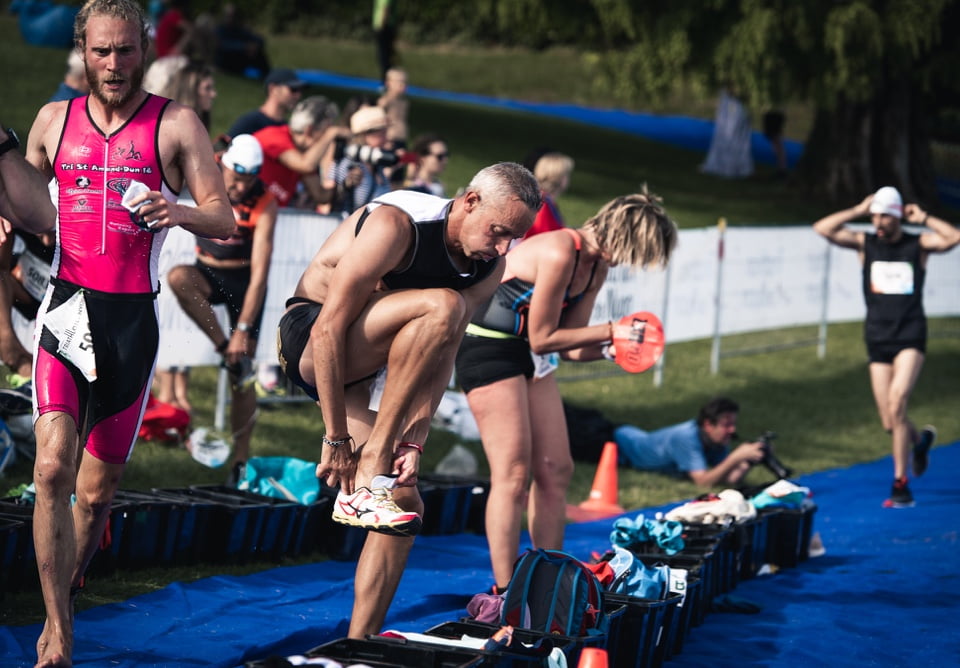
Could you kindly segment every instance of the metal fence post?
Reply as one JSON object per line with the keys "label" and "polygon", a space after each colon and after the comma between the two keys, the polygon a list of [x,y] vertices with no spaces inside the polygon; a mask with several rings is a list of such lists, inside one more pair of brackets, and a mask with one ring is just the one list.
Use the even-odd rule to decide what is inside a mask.
{"label": "metal fence post", "polygon": [[712,347],[710,364],[711,374],[717,374],[719,369],[721,334],[720,330],[722,299],[722,284],[724,253],[724,236],[727,223],[725,217],[720,217],[717,226],[718,231],[717,268],[715,287],[715,312]]}
{"label": "metal fence post", "polygon": [[829,299],[830,269],[831,247],[830,243],[825,243],[825,256],[823,272],[822,291],[822,301],[821,318],[818,333],[818,339],[817,354],[819,359],[824,359],[826,353]]}

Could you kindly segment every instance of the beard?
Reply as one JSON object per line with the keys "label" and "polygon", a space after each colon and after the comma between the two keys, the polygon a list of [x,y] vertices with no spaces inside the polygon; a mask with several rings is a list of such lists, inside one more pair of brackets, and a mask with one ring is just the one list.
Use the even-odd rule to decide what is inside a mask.
{"label": "beard", "polygon": [[127,90],[121,93],[109,93],[104,90],[103,84],[111,80],[112,75],[106,73],[103,79],[99,79],[96,72],[89,68],[85,68],[86,78],[90,88],[91,95],[105,106],[117,108],[122,106],[140,92],[145,69],[142,63],[135,68],[125,80],[129,85]]}

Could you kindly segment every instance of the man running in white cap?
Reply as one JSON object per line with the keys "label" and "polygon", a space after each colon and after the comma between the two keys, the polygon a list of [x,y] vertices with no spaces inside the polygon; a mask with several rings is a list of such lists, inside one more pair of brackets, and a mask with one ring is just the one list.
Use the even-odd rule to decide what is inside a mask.
{"label": "man running in white cap", "polygon": [[[871,385],[883,427],[891,434],[894,469],[894,480],[890,497],[884,503],[885,507],[908,507],[914,505],[907,475],[912,445],[914,475],[920,476],[927,468],[929,451],[936,438],[936,430],[928,425],[918,432],[907,416],[907,404],[922,367],[926,350],[927,327],[923,304],[923,291],[927,258],[930,253],[944,253],[960,243],[960,231],[949,223],[928,213],[916,204],[903,205],[901,196],[897,189],[887,186],[868,196],[858,205],[829,215],[813,224],[815,230],[837,246],[858,250],[863,267],[862,282],[867,311],[864,331],[868,354]],[[853,231],[846,224],[870,214],[874,228],[873,233]],[[929,232],[917,235],[905,232],[900,225],[902,219],[928,228]]]}

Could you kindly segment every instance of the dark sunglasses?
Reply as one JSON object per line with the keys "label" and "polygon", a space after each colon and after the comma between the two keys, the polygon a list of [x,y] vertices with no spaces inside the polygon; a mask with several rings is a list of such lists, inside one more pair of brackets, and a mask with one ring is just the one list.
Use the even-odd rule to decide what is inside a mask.
{"label": "dark sunglasses", "polygon": [[435,157],[440,160],[444,160],[449,158],[449,152],[444,152],[440,153],[430,153],[429,155]]}
{"label": "dark sunglasses", "polygon": [[259,174],[260,166],[249,168],[243,165],[239,164],[233,164],[232,170],[238,174],[243,175],[255,175]]}

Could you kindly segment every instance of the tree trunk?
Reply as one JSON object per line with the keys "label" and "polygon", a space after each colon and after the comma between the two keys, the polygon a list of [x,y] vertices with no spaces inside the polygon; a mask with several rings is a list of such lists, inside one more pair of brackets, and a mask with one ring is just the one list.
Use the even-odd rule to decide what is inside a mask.
{"label": "tree trunk", "polygon": [[841,97],[832,109],[819,108],[802,158],[797,167],[797,178],[811,192],[825,197],[836,204],[855,202],[882,186],[891,185],[899,189],[906,202],[917,202],[926,207],[936,204],[938,199],[930,145],[929,123],[922,95],[912,87],[905,78],[887,82],[870,102],[854,102]]}

